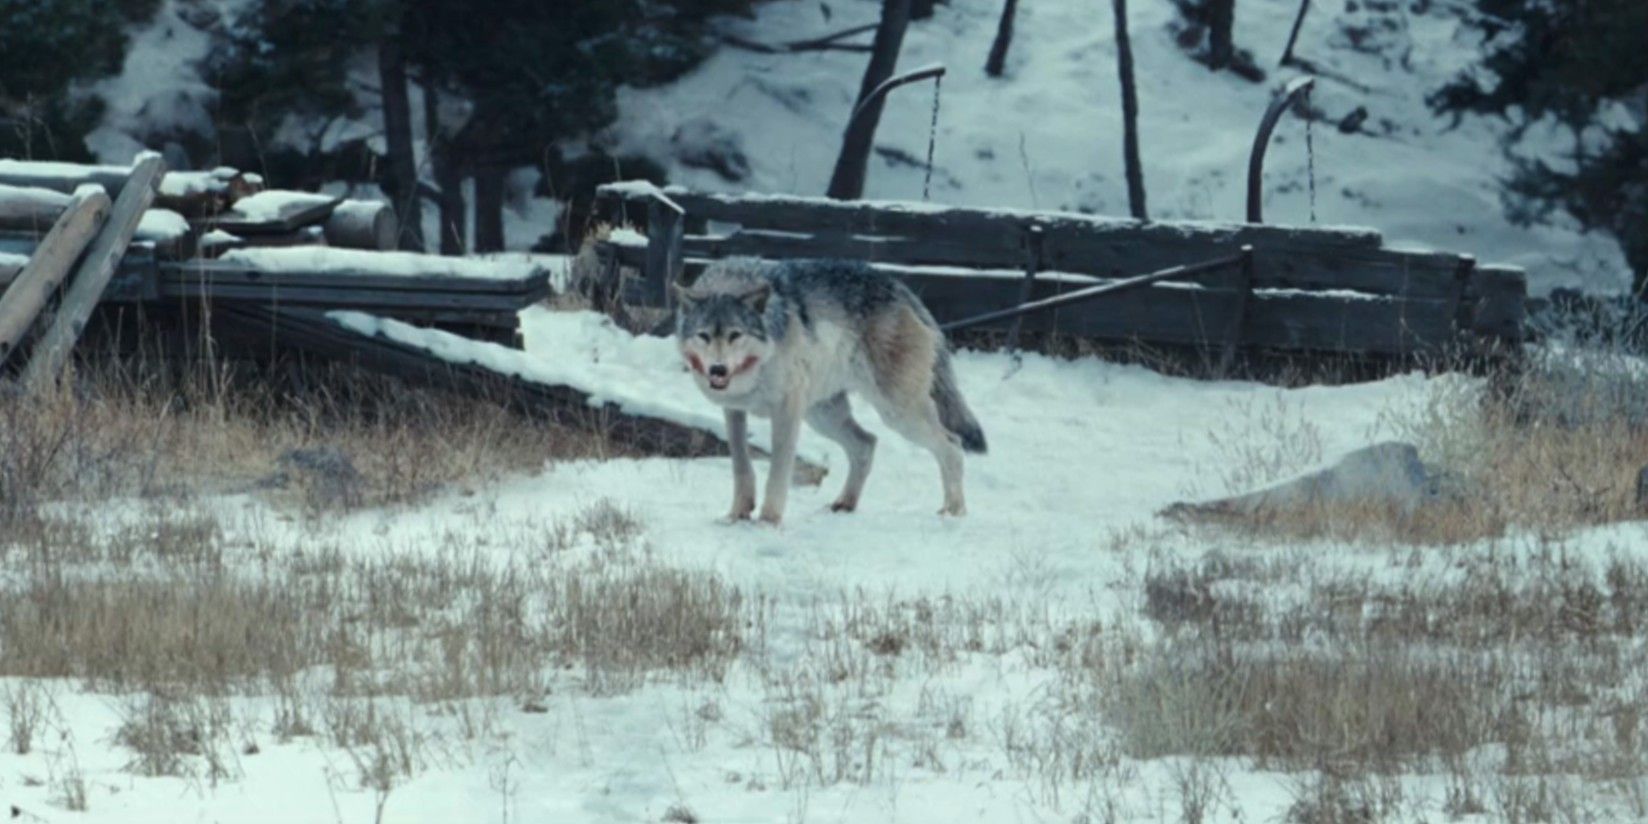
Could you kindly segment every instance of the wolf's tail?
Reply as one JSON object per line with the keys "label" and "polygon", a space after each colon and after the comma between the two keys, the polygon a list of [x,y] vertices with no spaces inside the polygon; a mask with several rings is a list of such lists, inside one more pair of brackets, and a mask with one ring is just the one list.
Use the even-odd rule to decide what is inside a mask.
{"label": "wolf's tail", "polygon": [[987,442],[981,427],[959,391],[948,351],[940,348],[935,368],[932,396],[937,406],[941,424],[958,438],[965,452],[983,454],[987,452]]}

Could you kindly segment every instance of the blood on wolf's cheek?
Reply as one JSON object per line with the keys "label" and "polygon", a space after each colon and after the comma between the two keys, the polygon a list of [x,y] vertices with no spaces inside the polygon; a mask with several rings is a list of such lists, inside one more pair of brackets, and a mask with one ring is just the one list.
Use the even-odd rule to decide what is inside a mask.
{"label": "blood on wolf's cheek", "polygon": [[687,353],[687,359],[692,370],[700,374],[705,374],[705,369],[703,363],[696,353]]}
{"label": "blood on wolf's cheek", "polygon": [[734,371],[735,374],[741,374],[746,372],[753,368],[758,363],[759,359],[757,355],[749,355],[744,359]]}

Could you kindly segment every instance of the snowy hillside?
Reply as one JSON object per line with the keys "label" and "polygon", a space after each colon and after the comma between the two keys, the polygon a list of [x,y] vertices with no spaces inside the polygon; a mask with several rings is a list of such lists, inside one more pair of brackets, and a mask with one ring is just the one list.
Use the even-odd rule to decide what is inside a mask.
{"label": "snowy hillside", "polygon": [[[1410,11],[1407,3],[1357,3],[1313,3],[1297,53],[1367,88],[1324,78],[1313,97],[1329,122],[1316,124],[1317,218],[1321,223],[1374,226],[1395,241],[1476,254],[1480,259],[1526,266],[1534,293],[1565,285],[1614,292],[1629,283],[1626,266],[1611,240],[1558,227],[1511,226],[1500,205],[1498,180],[1508,169],[1497,148],[1503,123],[1469,118],[1456,129],[1427,110],[1423,98],[1472,60],[1478,47],[1447,2],[1422,4],[1426,12]],[[960,204],[1050,208],[1125,215],[1120,102],[1109,4],[1095,0],[1043,0],[1021,4],[1005,77],[992,80],[982,71],[1001,6],[999,0],[953,0],[931,20],[911,24],[899,65],[907,69],[937,62],[951,69],[943,84],[932,199]],[[772,55],[725,49],[696,72],[672,86],[622,94],[619,147],[673,160],[672,179],[694,187],[822,194],[862,75],[865,55],[835,52]],[[1205,70],[1175,45],[1168,25],[1177,14],[1168,1],[1131,5],[1145,183],[1152,217],[1240,219],[1244,213],[1246,164],[1253,133],[1273,91],[1292,71],[1273,71],[1264,85]],[[818,35],[875,19],[878,3],[781,0],[763,5],[759,18],[735,29],[748,40],[776,42]],[[1291,118],[1280,125],[1267,162],[1266,217],[1270,222],[1309,222],[1304,123]],[[894,91],[878,134],[878,147],[918,161],[926,155],[931,101],[930,84]],[[1267,68],[1276,64],[1298,5],[1294,0],[1245,0],[1237,5],[1236,41]],[[687,146],[672,139],[702,133],[704,120],[737,137],[750,162],[750,179],[736,183],[680,160]],[[924,169],[874,156],[866,196],[919,200]],[[1334,125],[1360,106],[1369,111],[1361,133],[1341,134]]]}
{"label": "snowy hillside", "polygon": [[[1371,226],[1397,242],[1471,253],[1483,260],[1525,266],[1536,295],[1562,285],[1616,293],[1629,283],[1628,270],[1613,240],[1562,225],[1518,227],[1506,220],[1498,184],[1509,169],[1497,146],[1506,124],[1470,117],[1456,127],[1430,112],[1423,99],[1472,60],[1479,46],[1459,21],[1458,2],[1315,4],[1305,22],[1297,52],[1341,79],[1323,78],[1312,100],[1325,119],[1316,125],[1317,219],[1321,223]],[[899,65],[904,69],[941,62],[951,70],[943,83],[932,199],[942,202],[1125,214],[1119,97],[1110,9],[1095,0],[1044,0],[1022,4],[1004,78],[990,79],[981,70],[1001,11],[999,0],[950,0],[932,19],[911,24]],[[611,151],[643,153],[665,164],[673,181],[704,189],[819,194],[825,187],[867,56],[842,52],[764,54],[727,47],[680,81],[659,88],[620,91],[618,124],[593,140]],[[1135,3],[1131,11],[1141,110],[1140,131],[1150,214],[1158,218],[1239,219],[1243,213],[1246,161],[1254,129],[1273,92],[1294,70],[1274,70],[1262,85],[1205,70],[1173,42],[1171,2]],[[209,118],[212,97],[193,65],[244,4],[238,0],[168,0],[153,23],[136,32],[123,74],[91,88],[111,102],[104,126],[88,142],[106,162],[124,162],[140,147],[132,135],[163,133],[167,123],[189,126]],[[866,191],[871,198],[920,199],[932,102],[930,84],[895,91],[882,122]],[[748,40],[780,43],[875,21],[880,5],[872,0],[770,0],[753,20],[726,20],[726,29]],[[1266,216],[1272,222],[1310,222],[1304,122],[1292,117],[1280,125],[1268,161]],[[1296,0],[1245,0],[1237,6],[1236,39],[1263,66],[1274,67],[1297,8]],[[510,246],[524,249],[550,230],[558,210],[551,201],[529,197],[537,175],[524,169],[512,178],[508,230]],[[377,123],[337,121],[319,126],[327,143],[380,133]],[[1336,125],[1361,108],[1367,116],[1354,133],[1342,133]],[[748,177],[730,181],[712,167],[729,162]],[[422,135],[420,94],[413,85],[414,134]],[[1550,134],[1552,157],[1566,144]],[[363,65],[362,88],[372,86],[369,67]],[[311,123],[291,132],[315,138]],[[567,141],[573,155],[589,141]]]}

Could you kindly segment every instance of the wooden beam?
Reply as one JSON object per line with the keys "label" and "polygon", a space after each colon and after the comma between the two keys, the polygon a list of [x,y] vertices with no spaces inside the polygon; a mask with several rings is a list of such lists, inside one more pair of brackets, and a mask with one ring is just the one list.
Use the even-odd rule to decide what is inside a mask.
{"label": "wooden beam", "polygon": [[43,233],[48,230],[70,204],[72,196],[45,189],[0,184],[0,230],[14,230],[31,231]]}
{"label": "wooden beam", "polygon": [[[550,290],[548,269],[536,268],[527,276],[515,278],[481,278],[464,276],[454,269],[452,274],[415,274],[397,275],[365,268],[339,267],[313,271],[262,268],[252,260],[235,260],[190,261],[164,265],[160,273],[164,283],[202,283],[217,286],[231,285],[275,289],[309,288],[319,290],[337,290],[394,291],[420,293],[457,293],[476,296],[497,296],[520,301],[522,306],[546,297]],[[443,260],[431,256],[432,265]]]}
{"label": "wooden beam", "polygon": [[683,239],[684,230],[682,209],[667,198],[655,197],[647,205],[648,220],[645,275],[647,283],[654,291],[658,305],[671,307],[674,300],[672,286],[679,282],[684,258]]}
{"label": "wooden beam", "polygon": [[[324,223],[344,198],[304,192],[266,190],[236,202],[235,206],[222,214],[202,221],[206,226],[247,238],[263,235],[287,235],[304,227]],[[273,213],[269,214],[263,203],[274,204]]]}
{"label": "wooden beam", "polygon": [[[264,356],[284,348],[351,363],[386,374],[479,397],[496,397],[517,410],[562,424],[592,429],[647,454],[668,457],[708,457],[729,454],[721,434],[666,419],[627,412],[611,402],[591,404],[591,396],[574,388],[533,379],[517,372],[501,371],[485,363],[453,360],[434,350],[385,336],[364,334],[328,316],[324,311],[266,307],[234,306],[215,314],[227,321],[217,328],[227,339]],[[442,341],[462,342],[467,350],[488,352],[491,361],[505,363],[530,356],[503,346],[462,339],[444,332],[428,331]],[[824,468],[798,458],[795,481],[816,486],[825,474]]]}
{"label": "wooden beam", "polygon": [[4,362],[23,339],[39,314],[105,221],[110,205],[107,195],[96,187],[88,186],[73,195],[70,203],[23,268],[0,296],[0,363]]}
{"label": "wooden beam", "polygon": [[[1452,300],[1324,293],[1282,289],[1256,290],[1244,308],[1241,289],[1210,288],[1177,282],[1108,297],[1087,305],[1062,308],[1056,316],[1027,316],[1022,327],[1026,333],[1060,332],[1101,340],[1201,346],[1224,341],[1238,315],[1243,316],[1244,345],[1250,348],[1399,355],[1442,350],[1453,340],[1455,305]],[[915,267],[888,265],[877,267],[897,276],[913,289],[941,323],[1019,305],[1025,278],[1013,272],[943,274]],[[1030,299],[1041,300],[1105,282],[1096,279],[1062,280],[1041,276],[1033,282]],[[1521,304],[1513,290],[1492,301],[1480,298],[1475,301],[1498,312]],[[613,253],[628,266],[641,250],[613,247]],[[626,299],[639,305],[654,305],[645,293],[626,293]],[[1008,331],[1011,318],[983,328]],[[703,259],[687,258],[688,271],[701,267]],[[1491,318],[1502,329],[1511,325],[1506,318]]]}
{"label": "wooden beam", "polygon": [[35,388],[57,379],[95,306],[102,296],[133,236],[144,213],[153,202],[165,165],[159,153],[145,152],[138,156],[125,185],[110,211],[108,219],[78,265],[49,328],[33,350],[24,377],[25,386]]}
{"label": "wooden beam", "polygon": [[659,193],[695,217],[760,229],[810,233],[825,232],[966,239],[992,236],[1011,249],[1027,224],[1043,225],[1050,238],[1064,230],[1110,240],[1198,240],[1220,244],[1229,249],[1248,243],[1262,249],[1267,243],[1284,243],[1297,247],[1378,249],[1382,243],[1380,232],[1363,228],[1286,227],[1203,221],[1138,221],[1130,219],[1030,210],[969,208],[900,201],[844,201],[784,195],[699,193],[672,186],[661,190],[628,182],[600,186],[596,198],[606,207],[641,205]]}
{"label": "wooden beam", "polygon": [[[686,257],[710,259],[742,255],[782,258],[834,257],[903,265],[950,266],[985,269],[1022,270],[1025,255],[1021,233],[1010,243],[998,243],[991,237],[901,237],[738,230],[726,235],[683,237],[683,250]],[[1457,294],[1456,255],[1432,252],[1351,248],[1332,250],[1275,244],[1255,247],[1254,287],[1262,289],[1349,290],[1372,294],[1439,300]],[[1190,263],[1226,254],[1242,245],[1215,243],[1205,238],[1166,240],[1091,237],[1065,229],[1043,227],[1040,270],[1113,278]],[[1234,271],[1200,274],[1194,281],[1206,286],[1237,288],[1239,279]],[[1471,274],[1472,279],[1503,280],[1515,271],[1498,268]]]}

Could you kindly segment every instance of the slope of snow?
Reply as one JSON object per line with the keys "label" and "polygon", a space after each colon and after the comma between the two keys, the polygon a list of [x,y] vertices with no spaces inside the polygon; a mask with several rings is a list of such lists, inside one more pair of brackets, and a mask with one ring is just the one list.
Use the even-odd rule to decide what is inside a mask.
{"label": "slope of snow", "polygon": [[[1321,224],[1376,227],[1391,241],[1474,254],[1483,261],[1524,266],[1535,294],[1563,285],[1611,292],[1625,289],[1629,273],[1613,241],[1562,225],[1514,227],[1501,209],[1499,180],[1510,171],[1497,146],[1505,125],[1493,119],[1467,118],[1456,128],[1428,111],[1423,99],[1479,54],[1474,35],[1460,23],[1460,3],[1438,1],[1421,14],[1404,3],[1312,4],[1297,52],[1364,87],[1323,77],[1312,100],[1329,120],[1315,125],[1316,218]],[[1021,4],[1005,77],[992,80],[982,70],[1000,13],[1001,0],[953,0],[928,21],[911,23],[899,65],[905,69],[938,61],[950,69],[942,85],[932,198],[937,203],[1070,210],[1117,216],[1128,213],[1122,165],[1120,98],[1110,4],[1067,0]],[[820,194],[826,187],[863,71],[865,55],[836,52],[771,55],[725,48],[684,79],[660,88],[622,91],[614,147],[669,160],[672,181],[698,189]],[[1139,90],[1141,151],[1151,216],[1236,221],[1244,217],[1247,157],[1255,129],[1274,89],[1295,72],[1274,69],[1298,6],[1296,0],[1245,0],[1237,5],[1236,40],[1271,72],[1264,85],[1209,72],[1176,47],[1167,26],[1176,14],[1170,2],[1134,3],[1129,8]],[[921,199],[932,103],[931,83],[893,91],[876,143],[917,164],[872,155],[866,197],[907,200]],[[755,21],[729,23],[747,39],[777,43],[875,21],[880,3],[858,0],[822,4],[800,0],[776,0],[759,5]],[[1289,117],[1279,126],[1267,159],[1265,218],[1274,223],[1310,223],[1304,123]],[[752,170],[749,179],[735,184],[681,161],[691,150],[674,139],[705,117],[739,138]],[[1333,125],[1359,106],[1368,109],[1367,133],[1341,134]],[[1558,135],[1535,136],[1525,150],[1557,158],[1566,147]],[[1350,48],[1347,28],[1373,32],[1362,51]]]}
{"label": "slope of snow", "polygon": [[[732,492],[726,459],[578,461],[470,493],[455,492],[414,508],[358,512],[306,528],[254,499],[234,495],[214,502],[224,527],[268,560],[287,547],[336,546],[345,557],[383,559],[400,553],[449,553],[454,534],[506,553],[513,536],[542,535],[603,498],[626,508],[644,525],[648,553],[669,567],[715,570],[748,595],[770,598],[776,609],[764,634],[770,660],[783,665],[817,641],[806,633],[807,615],[838,593],[863,592],[871,601],[959,596],[1008,599],[1117,626],[1139,625],[1141,574],[1155,564],[1198,560],[1210,548],[1194,535],[1149,529],[1156,509],[1181,498],[1226,492],[1216,479],[1241,450],[1268,455],[1276,474],[1291,473],[1388,437],[1385,416],[1416,408],[1431,392],[1468,379],[1406,375],[1363,385],[1282,390],[1248,383],[1187,381],[1101,361],[959,352],[957,380],[990,437],[992,454],[967,460],[969,516],[939,518],[940,489],[934,460],[861,409],[858,419],[881,439],[861,511],[843,516],[826,511],[843,473],[834,472],[821,488],[796,487],[782,529],[718,523]],[[619,696],[591,697],[572,675],[554,679],[538,713],[505,699],[494,706],[498,735],[473,742],[453,732],[452,707],[380,699],[387,711],[416,715],[421,730],[451,733],[416,777],[397,785],[384,801],[383,822],[512,821],[657,822],[678,803],[706,822],[1071,821],[1084,806],[1085,783],[1075,782],[1061,801],[1006,757],[1007,725],[1043,706],[1051,674],[1019,651],[973,659],[892,685],[868,706],[829,706],[825,712],[878,712],[891,719],[879,754],[885,774],[867,783],[785,785],[782,753],[767,742],[774,695],[751,665],[736,665],[721,684],[683,685],[666,680]],[[237,775],[224,781],[135,777],[128,752],[114,740],[126,697],[85,693],[73,682],[51,684],[58,720],[30,756],[0,752],[8,802],[41,819],[97,822],[374,821],[378,798],[356,780],[353,757],[313,736],[282,742],[261,724],[276,710],[270,697],[232,698],[237,717],[251,719],[233,740],[257,746],[232,759]],[[663,339],[624,336],[592,314],[525,312],[526,355],[548,373],[580,375],[690,414],[713,416]],[[1310,558],[1315,573],[1403,579],[1457,573],[1468,546],[1428,553],[1380,547],[1250,545],[1231,535],[1219,552]],[[1220,762],[1224,820],[1283,820],[1301,776],[1263,771],[1236,759]],[[1177,763],[1123,760],[1115,786],[1102,788],[1126,820],[1176,821]],[[1599,556],[1641,558],[1648,549],[1642,524],[1622,524],[1582,537],[1572,548]],[[972,725],[964,736],[927,738],[913,725],[947,700],[966,706]],[[1446,778],[1420,775],[1400,779],[1419,816],[1439,820]],[[53,784],[70,768],[85,776],[90,810],[72,816],[53,805]],[[693,733],[694,710],[712,701],[718,718]],[[802,443],[839,461],[839,451],[808,430]],[[106,519],[120,516],[120,501],[97,508]],[[1505,547],[1480,550],[1503,561]]]}

